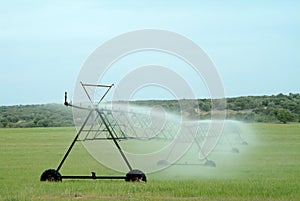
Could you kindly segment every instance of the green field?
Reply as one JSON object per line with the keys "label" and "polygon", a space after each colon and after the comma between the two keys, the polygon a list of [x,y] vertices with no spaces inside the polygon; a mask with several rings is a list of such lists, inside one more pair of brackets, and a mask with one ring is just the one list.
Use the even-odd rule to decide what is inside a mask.
{"label": "green field", "polygon": [[[300,200],[300,124],[249,124],[255,136],[251,136],[248,146],[240,147],[240,154],[216,152],[212,154],[211,159],[215,159],[217,163],[217,168],[205,167],[175,166],[157,173],[147,175],[148,183],[128,183],[117,180],[66,180],[56,183],[40,182],[39,177],[44,170],[50,168],[56,168],[62,157],[75,135],[75,128],[37,128],[15,129],[0,129],[0,200],[250,200]],[[62,175],[86,175],[93,171],[97,172],[97,175],[119,174],[103,167],[92,158],[79,142],[73,149],[64,166],[60,171]]]}

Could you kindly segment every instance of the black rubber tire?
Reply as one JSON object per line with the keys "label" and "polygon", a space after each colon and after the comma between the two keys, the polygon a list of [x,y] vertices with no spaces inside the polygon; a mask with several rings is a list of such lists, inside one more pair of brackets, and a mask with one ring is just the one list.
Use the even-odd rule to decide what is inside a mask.
{"label": "black rubber tire", "polygon": [[231,151],[233,153],[239,153],[239,149],[235,148],[232,148]]}
{"label": "black rubber tire", "polygon": [[142,171],[136,169],[134,170],[129,171],[126,175],[125,181],[130,182],[130,181],[134,182],[136,181],[145,182],[147,181],[146,176]]}
{"label": "black rubber tire", "polygon": [[216,163],[215,162],[211,160],[207,160],[204,164],[206,166],[216,167]]}
{"label": "black rubber tire", "polygon": [[47,169],[49,170],[45,170],[42,174],[40,178],[40,181],[44,181],[55,182],[62,181],[62,178],[60,173],[54,169]]}

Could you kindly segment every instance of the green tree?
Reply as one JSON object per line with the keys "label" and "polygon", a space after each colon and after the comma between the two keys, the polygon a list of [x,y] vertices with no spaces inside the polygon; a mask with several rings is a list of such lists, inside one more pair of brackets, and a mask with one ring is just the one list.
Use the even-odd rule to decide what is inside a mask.
{"label": "green tree", "polygon": [[49,122],[46,120],[44,119],[42,119],[38,121],[36,125],[39,127],[48,127],[49,126]]}
{"label": "green tree", "polygon": [[283,109],[278,109],[276,116],[279,121],[283,123],[288,123],[286,122],[291,121],[293,120],[293,116],[291,112],[289,110]]}

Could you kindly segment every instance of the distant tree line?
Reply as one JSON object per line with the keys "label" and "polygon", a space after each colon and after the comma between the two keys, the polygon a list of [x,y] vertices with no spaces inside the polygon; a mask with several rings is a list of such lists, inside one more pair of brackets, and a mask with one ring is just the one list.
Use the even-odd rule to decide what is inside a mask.
{"label": "distant tree line", "polygon": [[300,122],[300,94],[295,94],[291,93],[287,95],[281,93],[277,95],[267,96],[247,96],[231,98],[226,98],[226,100],[217,100],[205,99],[189,100],[189,99],[177,101],[178,100],[157,100],[137,101],[133,102],[138,105],[147,106],[151,106],[158,105],[162,107],[167,111],[178,112],[180,111],[185,113],[189,118],[196,119],[209,119],[211,116],[211,109],[222,111],[226,110],[227,115],[227,119],[231,119],[243,121],[248,122],[276,122],[280,123],[295,122]]}
{"label": "distant tree line", "polygon": [[59,104],[45,104],[41,105],[28,105],[6,106],[0,106],[0,127],[4,128],[29,127],[56,127],[69,126],[73,126],[72,109]]}
{"label": "distant tree line", "polygon": [[[270,96],[250,96],[246,97],[234,98],[227,99],[227,109],[230,110],[237,112],[231,116],[232,117],[241,120],[253,122],[253,121],[258,122],[280,122],[284,123],[291,122],[300,122],[300,94],[294,94],[290,93],[289,95],[285,95],[281,94]],[[229,113],[229,118],[231,117]]]}
{"label": "distant tree line", "polygon": [[[182,113],[187,117],[193,119],[210,119],[212,110],[221,111],[226,110],[227,115],[227,119],[232,119],[247,122],[275,122],[279,123],[300,122],[300,94],[293,94],[291,93],[287,95],[281,94],[269,96],[247,96],[231,98],[226,98],[226,104],[221,100],[202,99],[192,100],[187,99],[181,100],[144,100],[131,102],[132,104],[150,107],[157,106],[161,107],[165,110],[175,113]],[[51,127],[74,126],[72,115],[72,109],[59,104],[46,104],[42,105],[28,105],[6,106],[0,106],[0,127],[3,128],[30,127]]]}

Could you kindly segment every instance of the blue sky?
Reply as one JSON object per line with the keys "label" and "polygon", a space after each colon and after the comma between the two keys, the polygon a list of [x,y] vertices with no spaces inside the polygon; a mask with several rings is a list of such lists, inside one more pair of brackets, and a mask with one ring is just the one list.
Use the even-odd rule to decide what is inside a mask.
{"label": "blue sky", "polygon": [[78,74],[82,65],[93,50],[106,41],[125,32],[148,28],[163,29],[173,31],[183,35],[197,43],[213,60],[222,79],[227,97],[252,95],[268,95],[282,93],[300,93],[300,39],[300,5],[299,1],[135,1],[98,1],[94,0],[84,1],[12,1],[1,1],[0,11],[0,105],[52,103],[59,103],[63,101],[63,95],[64,91],[72,92]]}

